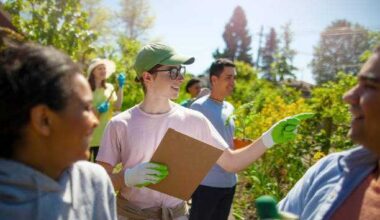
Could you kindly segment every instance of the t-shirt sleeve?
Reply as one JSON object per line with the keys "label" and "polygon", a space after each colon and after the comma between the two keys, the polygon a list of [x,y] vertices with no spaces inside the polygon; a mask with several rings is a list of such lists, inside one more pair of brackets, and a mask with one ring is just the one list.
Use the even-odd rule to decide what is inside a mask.
{"label": "t-shirt sleeve", "polygon": [[97,158],[95,159],[98,161],[104,162],[114,166],[118,163],[121,162],[121,149],[120,134],[119,136],[120,129],[117,129],[117,122],[113,120],[109,121],[104,132]]}
{"label": "t-shirt sleeve", "polygon": [[[328,156],[323,158],[307,170],[303,177],[299,180],[283,199],[278,203],[278,209],[282,211],[286,211],[301,216],[304,210],[306,205],[313,195],[314,195],[313,190],[320,187],[318,182],[315,181],[316,178],[323,178],[323,174],[326,167],[326,165],[330,164],[331,158],[332,157]],[[324,181],[321,182],[324,183]]]}
{"label": "t-shirt sleeve", "polygon": [[189,108],[197,111],[202,112],[201,109],[201,105],[199,103],[193,102],[189,107]]}
{"label": "t-shirt sleeve", "polygon": [[225,141],[212,124],[206,117],[202,115],[201,119],[206,126],[201,126],[204,127],[204,132],[203,130],[202,135],[203,141],[211,145],[219,148],[223,150],[227,149],[228,148],[228,144]]}

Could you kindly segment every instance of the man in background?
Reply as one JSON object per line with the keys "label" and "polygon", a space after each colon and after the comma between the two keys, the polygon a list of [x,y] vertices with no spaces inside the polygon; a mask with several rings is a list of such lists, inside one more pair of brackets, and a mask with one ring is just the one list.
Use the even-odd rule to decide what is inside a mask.
{"label": "man in background", "polygon": [[[190,108],[200,112],[207,117],[228,145],[230,149],[234,149],[233,140],[235,127],[232,120],[227,120],[234,111],[234,107],[224,99],[232,94],[235,84],[235,77],[236,75],[235,64],[230,60],[222,58],[213,62],[209,70],[209,76],[211,87],[211,95],[203,97],[195,101]],[[190,219],[227,219],[229,214],[235,191],[237,179],[236,173],[226,171],[218,165],[216,163],[193,194],[192,199],[192,206],[190,212]]]}

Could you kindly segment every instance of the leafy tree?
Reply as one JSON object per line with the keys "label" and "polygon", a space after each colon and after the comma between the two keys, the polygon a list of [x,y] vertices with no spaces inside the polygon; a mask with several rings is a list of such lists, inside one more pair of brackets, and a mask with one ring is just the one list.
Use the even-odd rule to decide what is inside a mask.
{"label": "leafy tree", "polygon": [[151,13],[149,2],[146,0],[122,0],[122,9],[120,15],[122,21],[125,25],[125,29],[126,31],[124,35],[125,36],[133,40],[136,40],[144,36],[146,31],[153,27],[154,22],[155,18]]}
{"label": "leafy tree", "polygon": [[343,71],[347,73],[356,74],[360,67],[360,61],[358,58],[362,53],[370,48],[368,31],[363,27],[357,24],[353,24],[345,20],[339,20],[335,21],[323,31],[318,45],[314,49],[314,57],[311,64],[312,68],[312,72],[318,84],[331,80],[336,80],[336,75],[339,71]]}
{"label": "leafy tree", "polygon": [[95,41],[97,37],[92,31],[89,31],[89,25],[87,22],[88,14],[83,12],[79,1],[73,0],[59,1],[61,0],[32,0],[28,1],[18,0],[6,0],[4,4],[5,10],[9,12],[12,17],[12,22],[22,34],[23,32],[29,40],[35,41],[43,45],[52,45],[64,51],[68,54],[75,60],[83,62],[89,53],[95,50],[90,44]]}
{"label": "leafy tree", "polygon": [[94,32],[98,33],[98,41],[105,42],[107,42],[114,34],[114,28],[112,28],[114,22],[115,24],[116,22],[112,14],[116,12],[114,12],[107,8],[102,5],[101,4],[102,0],[80,0],[81,3],[83,7],[83,10],[87,12],[88,14],[88,18],[87,20],[89,24],[89,29],[93,31]]}
{"label": "leafy tree", "polygon": [[271,28],[269,33],[266,38],[266,42],[261,54],[262,54],[262,63],[261,68],[263,72],[263,78],[268,80],[271,81],[276,81],[276,77],[273,73],[271,64],[275,61],[275,56],[278,51],[278,45],[279,41],[277,38],[277,34],[274,28]]}
{"label": "leafy tree", "polygon": [[228,58],[232,60],[236,60],[243,61],[253,66],[252,57],[249,51],[251,50],[250,43],[251,45],[251,37],[247,28],[247,20],[243,9],[239,5],[235,9],[233,14],[230,20],[225,26],[225,30],[223,34],[223,38],[226,44],[226,47],[222,53],[217,49],[213,54],[213,58]]}

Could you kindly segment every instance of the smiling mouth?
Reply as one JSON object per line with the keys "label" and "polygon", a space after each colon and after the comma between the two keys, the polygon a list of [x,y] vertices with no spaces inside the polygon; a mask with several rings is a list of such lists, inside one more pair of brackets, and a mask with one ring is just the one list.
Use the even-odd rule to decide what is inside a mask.
{"label": "smiling mouth", "polygon": [[364,117],[362,116],[356,116],[352,118],[352,122],[360,121],[364,119]]}
{"label": "smiling mouth", "polygon": [[174,90],[179,91],[179,87],[172,87],[174,86],[170,87]]}

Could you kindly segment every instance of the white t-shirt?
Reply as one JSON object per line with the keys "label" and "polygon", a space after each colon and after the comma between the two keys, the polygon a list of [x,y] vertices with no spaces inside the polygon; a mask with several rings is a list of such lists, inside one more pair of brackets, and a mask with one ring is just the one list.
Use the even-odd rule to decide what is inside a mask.
{"label": "white t-shirt", "polygon": [[[208,120],[205,116],[198,112],[181,106],[172,102],[172,108],[169,112],[162,114],[148,114],[143,112],[137,105],[112,118],[106,128],[98,155],[96,159],[114,166],[121,161],[123,165],[123,169],[131,168],[140,163],[146,162],[150,160],[169,127],[170,128],[204,142],[210,145],[224,149],[228,148],[227,144]],[[121,191],[121,195],[129,201],[140,208],[163,207],[174,207],[183,201],[177,198],[146,188],[130,188],[125,186]]]}

